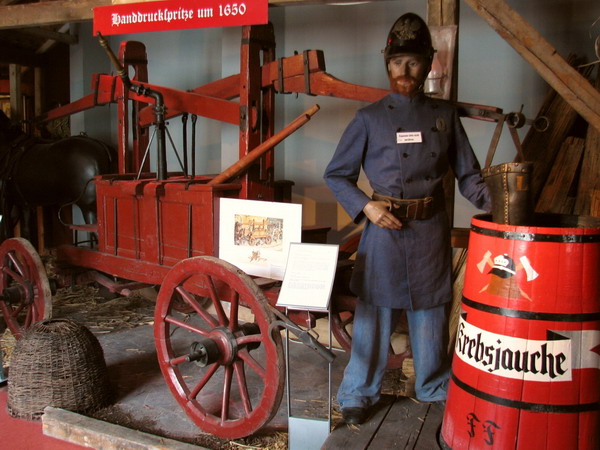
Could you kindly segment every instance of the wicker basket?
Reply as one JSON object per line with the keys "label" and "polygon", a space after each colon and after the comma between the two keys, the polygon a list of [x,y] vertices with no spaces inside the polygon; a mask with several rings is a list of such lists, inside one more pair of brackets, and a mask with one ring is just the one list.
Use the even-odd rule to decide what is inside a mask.
{"label": "wicker basket", "polygon": [[112,396],[102,348],[96,338],[86,327],[68,319],[50,319],[35,323],[17,343],[12,355],[8,388],[7,410],[11,416],[31,420],[40,420],[46,405],[81,413],[91,412],[108,405]]}

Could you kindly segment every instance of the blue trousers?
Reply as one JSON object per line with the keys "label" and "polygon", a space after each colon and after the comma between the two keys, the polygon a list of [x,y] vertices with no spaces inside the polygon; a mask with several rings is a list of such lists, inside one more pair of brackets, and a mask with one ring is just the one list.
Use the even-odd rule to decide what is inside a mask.
{"label": "blue trousers", "polygon": [[[344,376],[338,390],[337,399],[341,407],[368,407],[379,401],[383,377],[386,369],[391,335],[403,310],[377,306],[357,300],[352,337],[352,347],[350,360],[344,372]],[[407,310],[410,340],[416,376],[415,388],[417,400],[428,402],[441,401],[446,399],[447,386],[450,373],[450,362],[447,351],[448,341],[448,327],[447,304],[428,309],[411,311]]]}

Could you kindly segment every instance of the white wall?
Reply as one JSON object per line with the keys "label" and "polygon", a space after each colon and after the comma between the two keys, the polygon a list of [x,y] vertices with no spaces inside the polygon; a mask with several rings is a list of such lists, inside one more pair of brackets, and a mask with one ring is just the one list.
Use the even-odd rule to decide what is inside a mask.
{"label": "white wall", "polygon": [[[348,6],[320,5],[270,8],[270,20],[275,26],[278,58],[308,49],[324,50],[327,72],[348,82],[386,88],[387,83],[381,51],[384,46],[389,29],[397,17],[410,10],[426,17],[426,2],[417,0],[388,0]],[[278,95],[276,129],[279,129],[313,104],[318,103],[322,108],[309,123],[277,147],[277,178],[294,180],[294,201],[303,204],[303,225],[331,226],[330,242],[338,242],[356,230],[323,183],[322,174],[334,151],[339,137],[361,103],[347,100],[310,96]],[[523,103],[526,116],[535,116],[549,87],[537,73],[465,3],[460,3],[458,101],[496,106],[507,112],[518,111]],[[190,89],[239,71],[240,28],[227,28],[112,36],[109,41],[115,52],[122,40],[139,40],[147,46],[150,83],[181,89]],[[598,34],[598,28],[590,30],[595,19],[600,16],[600,3],[596,0],[509,0],[509,4],[565,57],[571,52],[593,58],[593,40]],[[197,166],[200,173],[215,173],[233,163],[237,157],[237,127],[205,119],[198,119]],[[91,35],[91,25],[81,25],[80,45],[73,47],[71,68],[73,101],[89,92],[90,73],[111,71],[107,58],[103,57],[97,41]],[[464,123],[480,161],[484,159],[493,131],[493,125],[466,119]],[[72,120],[73,131],[78,132],[78,126],[90,133],[99,124],[110,127],[113,137],[116,131],[116,107],[102,107],[105,121],[95,116],[93,121]],[[458,226],[468,226],[471,215],[477,212],[458,195],[454,222]],[[506,131],[500,143],[495,163],[513,160],[514,148]],[[181,146],[180,118],[172,120],[170,129],[176,145]],[[94,70],[90,70],[89,59],[95,59]],[[96,69],[98,63],[105,69]]]}
{"label": "white wall", "polygon": [[[71,102],[91,93],[91,78],[94,73],[107,73],[110,69],[110,64],[103,50],[97,42],[92,40],[91,33],[91,24],[79,24],[71,25],[71,34],[81,36],[80,45],[71,46],[70,55],[70,88]],[[91,136],[109,142],[113,136],[109,125],[110,111],[111,106],[104,106],[95,108],[70,116],[71,134],[78,134],[84,132]],[[116,105],[112,105],[113,109],[116,115]]]}

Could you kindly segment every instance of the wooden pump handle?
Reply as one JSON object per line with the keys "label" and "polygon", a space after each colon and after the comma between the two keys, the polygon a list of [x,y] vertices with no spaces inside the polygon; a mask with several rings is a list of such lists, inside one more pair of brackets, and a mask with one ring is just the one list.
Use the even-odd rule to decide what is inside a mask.
{"label": "wooden pump handle", "polygon": [[319,105],[315,104],[281,130],[260,144],[239,160],[207,183],[211,185],[222,183],[238,175],[248,168],[252,163],[284,139],[304,125],[320,108]]}

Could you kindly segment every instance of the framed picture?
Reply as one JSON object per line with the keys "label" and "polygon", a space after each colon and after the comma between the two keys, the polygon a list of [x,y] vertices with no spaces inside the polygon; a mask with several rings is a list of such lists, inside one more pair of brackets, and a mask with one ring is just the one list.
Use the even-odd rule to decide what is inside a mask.
{"label": "framed picture", "polygon": [[219,232],[219,258],[229,262],[233,264],[248,274],[261,277],[283,280],[290,244],[301,242],[302,205],[287,203],[221,198],[220,203]]}

